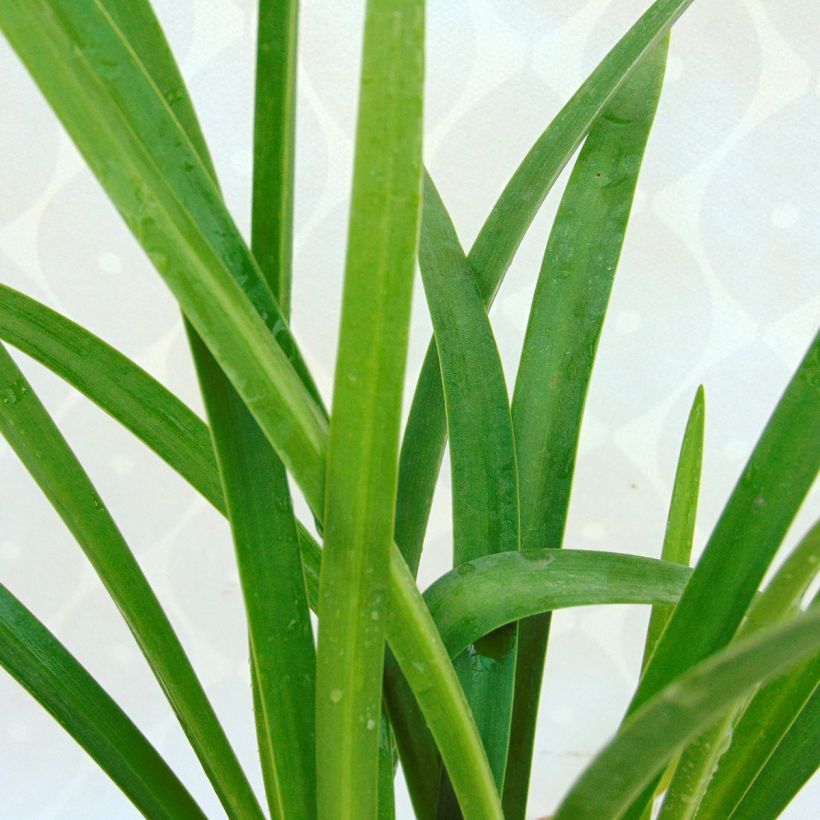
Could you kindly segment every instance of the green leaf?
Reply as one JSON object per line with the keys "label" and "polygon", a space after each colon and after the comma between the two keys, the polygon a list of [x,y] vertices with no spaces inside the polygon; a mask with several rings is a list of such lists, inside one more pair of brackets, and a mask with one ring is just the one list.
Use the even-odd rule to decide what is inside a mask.
{"label": "green leaf", "polygon": [[0,583],[0,663],[63,727],[86,751],[143,814],[151,818],[202,818],[206,817],[182,784],[150,743],[120,708],[68,651],[28,609]]}
{"label": "green leaf", "polygon": [[750,820],[763,817],[777,817],[782,813],[800,789],[820,766],[820,690],[816,689],[811,698],[792,725],[759,774],[739,805],[731,815],[731,820]]}
{"label": "green leaf", "polygon": [[[689,818],[695,816],[706,794],[710,793],[709,803],[715,804],[716,814],[708,814],[708,803],[702,810],[705,816],[728,816],[811,694],[818,679],[819,664],[815,661],[807,664],[816,675],[807,679],[805,669],[799,668],[761,688],[744,708],[740,708],[712,727],[686,749],[664,800],[661,812],[663,818]],[[749,635],[774,624],[798,611],[806,591],[816,576],[820,565],[820,522],[818,522],[791,553],[762,593],[756,597],[738,631],[738,636]]]}
{"label": "green leaf", "polygon": [[317,736],[318,812],[321,817],[366,819],[377,815],[379,730],[385,628],[389,590],[388,569],[393,530],[401,404],[420,211],[423,67],[424,49],[424,4],[419,0],[369,0],[366,13],[350,224],[325,488],[324,545],[319,602],[319,634],[317,668]]}
{"label": "green leaf", "polygon": [[166,695],[226,810],[242,816],[261,817],[256,799],[187,657],[166,616],[140,568],[85,472],[31,387],[4,348],[0,346],[0,430],[78,542],[123,615]]}
{"label": "green leaf", "polygon": [[226,209],[212,177],[139,59],[104,9],[92,0],[11,0],[0,7],[0,25],[111,198],[181,304],[188,319],[211,350],[289,469],[313,501],[322,497],[327,421],[282,315]]}
{"label": "green leaf", "polygon": [[[271,816],[282,817],[305,811],[312,815],[315,802],[315,751],[314,740],[315,656],[294,517],[284,467],[214,358],[192,328],[186,326],[209,420],[227,502],[249,630],[255,715],[262,768]],[[109,11],[164,98],[175,102],[175,115],[210,174],[216,177],[184,82],[150,6],[146,2],[109,3]],[[279,271],[264,271],[273,290]],[[267,190],[268,202],[275,202],[281,193],[273,188]],[[287,199],[293,192],[282,192]]]}
{"label": "green leaf", "polygon": [[272,818],[289,818],[300,813],[315,814],[316,777],[315,748],[315,652],[303,577],[299,543],[286,474],[279,459],[213,358],[201,347],[196,358],[224,488],[248,624],[253,684],[256,690],[258,741],[268,803]]}
{"label": "green leaf", "polygon": [[[101,7],[91,0],[37,0],[31,3],[15,0],[0,6],[0,25],[144,247],[158,265],[198,333],[205,340],[320,518],[323,505],[327,425],[319,402],[284,321],[249,252],[226,211],[212,177],[126,39]],[[459,738],[462,744],[480,749],[480,741],[466,714],[438,713],[438,720],[457,722],[468,731]],[[420,694],[421,707],[435,713],[435,688]],[[448,769],[460,765],[447,746],[440,751]],[[416,636],[434,656],[440,649],[427,635]],[[443,657],[441,674],[456,677],[449,660]],[[466,705],[452,700],[453,708],[466,710]],[[403,565],[394,551],[390,561]],[[243,286],[251,295],[250,302],[243,293]],[[418,590],[416,605],[423,605]]]}
{"label": "green leaf", "polygon": [[820,339],[818,335],[789,383],[731,495],[681,600],[672,615],[638,688],[631,708],[635,709],[649,696],[690,666],[728,642],[736,631],[770,562],[781,542],[820,467],[820,450],[805,446],[805,441],[820,432]]}
{"label": "green leaf", "polygon": [[[676,469],[661,556],[662,560],[689,566],[694,536],[702,467],[705,414],[705,402],[703,386],[699,386],[689,413]],[[672,607],[655,606],[652,610],[648,627],[642,666],[645,668],[672,612]]]}
{"label": "green leaf", "polygon": [[[490,305],[519,245],[531,222],[557,178],[605,107],[641,60],[661,39],[693,0],[657,0],[611,50],[563,108],[535,143],[505,188],[484,224],[468,256],[486,305]],[[447,434],[441,379],[435,347],[432,342],[425,358],[414,396],[402,445],[395,539],[414,575],[417,569],[434,489],[443,454]]]}
{"label": "green leaf", "polygon": [[[462,565],[443,576],[426,591],[424,596],[441,637],[451,657],[456,657],[469,646],[498,628],[524,618],[561,608],[611,603],[671,604],[677,601],[691,571],[686,567],[641,557],[602,552],[547,549],[534,551],[500,553],[480,558]],[[386,668],[386,695],[405,773],[416,813],[421,817],[435,816],[438,779],[429,777],[431,747],[417,731],[423,722],[411,693],[389,662]]]}
{"label": "green leaf", "polygon": [[423,595],[450,655],[454,656],[482,636],[503,625],[542,612],[583,605],[626,603],[675,604],[692,572],[688,567],[633,555],[582,550],[554,550],[546,549],[491,555],[467,563],[442,576]]}
{"label": "green leaf", "polygon": [[[786,675],[778,678],[761,687],[732,728],[730,745],[721,757],[694,816],[700,818],[729,817],[764,770],[769,760],[777,758],[779,748],[811,698],[815,696],[820,678],[820,653]],[[778,812],[773,811],[755,816],[777,816]],[[820,763],[817,759],[808,774]],[[765,774],[762,783],[770,776]],[[792,741],[786,741],[786,749]]]}
{"label": "green leaf", "polygon": [[[818,334],[788,385],[753,452],[710,538],[684,594],[672,614],[641,679],[629,709],[630,713],[663,687],[698,662],[727,644],[734,636],[770,563],[820,467],[820,451],[804,445],[805,438],[820,434],[820,338]],[[647,791],[634,805],[627,817],[639,817],[652,794]]]}
{"label": "green leaf", "polygon": [[83,328],[37,301],[0,283],[0,338],[23,352],[54,372],[119,422],[164,460],[218,510],[225,513],[225,506],[209,430],[202,420],[174,395],[131,360]]}
{"label": "green leaf", "polygon": [[[663,560],[689,566],[694,534],[702,466],[705,411],[704,391],[701,385],[697,391],[688,417],[677,465],[661,556]],[[650,616],[641,668],[645,669],[673,608],[669,606],[654,606]],[[657,789],[658,793],[667,789],[676,765],[674,760],[669,765]],[[649,820],[653,801],[649,801],[643,820]]]}
{"label": "green leaf", "polygon": [[279,306],[285,316],[289,313],[291,282],[296,104],[297,32],[298,0],[259,0],[258,7],[254,136],[253,195],[251,231],[253,253],[273,292]]}
{"label": "green leaf", "polygon": [[[219,479],[213,459],[202,458],[202,473],[193,474],[191,464],[197,461],[195,442],[208,440],[208,429],[179,400],[124,356],[78,327],[26,297],[20,297],[35,310],[36,321],[23,321],[17,330],[21,347],[30,336],[35,340],[26,349],[62,377],[82,390],[103,409],[122,422],[127,429],[142,432],[146,445],[157,448],[165,438],[178,444],[178,458],[174,465],[204,494],[211,488],[215,488],[209,500],[224,513],[224,505],[219,486]],[[310,607],[317,608],[321,550],[304,526],[296,522]],[[481,746],[477,730],[473,724],[472,734],[461,736],[458,732],[441,729],[439,736],[442,744],[455,737],[459,742],[440,748],[447,770],[458,769],[460,759],[473,760]],[[425,685],[424,691],[417,693],[419,702],[429,714],[444,722],[455,720],[465,723],[469,711],[465,703],[454,701],[454,709],[462,707],[466,715],[439,713],[437,704],[443,700],[436,686]],[[407,640],[407,627],[397,625],[392,634],[388,623],[388,643],[392,644]],[[189,441],[176,430],[172,420],[178,416],[186,418],[191,433]],[[391,553],[391,562],[395,563],[399,574],[407,568],[395,547]],[[0,333],[5,332],[5,317],[0,299]],[[142,404],[139,397],[158,396],[160,400]],[[72,354],[75,345],[84,352],[81,358],[73,359]],[[481,782],[493,782],[485,758],[486,775]],[[473,751],[465,756],[461,751],[465,744]],[[470,791],[470,783],[465,774],[465,790]],[[391,587],[391,601],[397,592]],[[450,673],[455,681],[455,674],[451,667]]]}
{"label": "green leaf", "polygon": [[555,814],[555,820],[582,820],[586,818],[619,817],[636,797],[649,786],[674,754],[754,686],[784,672],[820,649],[820,612],[815,611],[733,644],[694,666],[642,703],[626,720],[616,735],[595,758],[572,787]]}
{"label": "green leaf", "polygon": [[[406,680],[440,751],[462,814],[471,820],[502,820],[503,816],[500,799],[487,758],[463,691],[448,659],[440,631],[418,591],[411,573],[395,547],[390,565],[391,593],[387,635],[390,646],[403,675],[398,677],[393,664],[385,665],[388,707],[398,744],[402,744],[404,738],[398,731],[405,723],[393,720],[395,708],[402,705],[401,687]],[[409,726],[416,727],[423,724],[412,718]],[[470,642],[480,636],[472,635]]]}
{"label": "green leaf", "polygon": [[[512,413],[519,464],[521,508],[521,545],[525,549],[561,547],[585,402],[598,343],[634,197],[638,176],[661,91],[668,47],[668,37],[646,55],[594,123],[574,167],[550,233],[531,308],[514,393]],[[525,814],[535,728],[550,621],[548,614],[521,623],[513,721],[504,801],[507,817],[523,818]]]}
{"label": "green leaf", "polygon": [[[423,192],[424,204],[420,251],[420,268],[434,329],[443,381],[452,468],[454,566],[483,555],[519,549],[518,483],[511,417],[502,364],[478,286],[440,196],[429,176],[425,176]],[[455,665],[478,726],[499,790],[503,785],[511,715],[516,651],[516,627],[509,626],[487,637],[458,657]],[[452,793],[445,782],[442,797],[445,812],[454,813]]]}

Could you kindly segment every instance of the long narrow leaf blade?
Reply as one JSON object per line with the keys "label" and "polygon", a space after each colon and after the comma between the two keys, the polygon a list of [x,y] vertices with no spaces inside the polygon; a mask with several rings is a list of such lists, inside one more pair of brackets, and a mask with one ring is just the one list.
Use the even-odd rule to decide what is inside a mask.
{"label": "long narrow leaf blade", "polygon": [[[209,420],[227,502],[250,636],[251,672],[260,755],[269,808],[273,817],[284,817],[301,812],[314,813],[315,791],[314,707],[315,657],[294,518],[284,468],[234,388],[194,330],[186,326]],[[172,109],[205,167],[215,179],[215,173],[181,74],[148,2],[137,0],[128,4],[108,3],[109,13]],[[261,268],[274,292],[279,269],[270,271]],[[267,190],[270,204],[279,198],[279,191]],[[259,36],[268,36],[264,26]]]}
{"label": "long narrow leaf blade", "polygon": [[[469,261],[477,277],[483,298],[489,307],[524,235],[553,184],[606,106],[641,60],[660,40],[690,5],[693,0],[657,0],[619,41],[584,82],[535,143],[505,188],[484,224],[469,254]],[[446,425],[441,380],[435,347],[431,344],[424,361],[415,392],[402,446],[399,490],[397,508],[396,540],[412,571],[416,571],[433,494],[446,440]]]}
{"label": "long narrow leaf blade", "polygon": [[[735,634],[769,565],[820,468],[820,450],[805,444],[803,436],[813,441],[820,433],[820,338],[817,334],[776,407],[745,467],[706,546],[684,595],[674,610],[647,666],[628,710],[628,715],[660,689],[696,663],[727,644]],[[640,817],[653,795],[649,788],[630,809],[627,818]]]}
{"label": "long narrow leaf blade", "polygon": [[472,642],[496,628],[534,614],[568,607],[615,603],[676,604],[691,573],[688,567],[638,556],[583,550],[554,551],[547,549],[500,554],[477,559],[443,576],[423,594],[450,655],[462,651]]}
{"label": "long narrow leaf blade", "polygon": [[[423,193],[424,201],[420,265],[442,371],[453,478],[453,561],[455,567],[482,555],[519,549],[518,482],[511,416],[501,360],[478,286],[442,201],[429,175],[425,177]],[[506,627],[494,635],[488,636],[456,660],[456,667],[482,737],[499,789],[503,786],[512,707],[517,637],[516,627]],[[448,802],[449,787],[445,785],[441,799]]]}
{"label": "long narrow leaf blade", "polygon": [[0,25],[128,224],[180,302],[184,312],[213,353],[310,499],[321,498],[327,423],[283,317],[229,215],[212,178],[182,128],[118,28],[95,0],[37,0],[31,3],[14,0],[0,6]]}
{"label": "long narrow leaf blade", "polygon": [[[500,553],[475,559],[444,575],[427,590],[424,596],[433,619],[450,656],[456,657],[472,644],[497,629],[523,618],[567,607],[617,603],[672,604],[677,601],[690,573],[687,567],[634,556],[589,551],[551,550]],[[421,817],[435,816],[438,779],[430,776],[432,758],[436,751],[418,730],[423,723],[412,692],[389,663],[386,668],[386,691],[403,767],[416,813]]]}
{"label": "long narrow leaf blade", "polygon": [[618,817],[658,774],[672,755],[755,685],[787,670],[820,649],[820,612],[813,612],[732,645],[692,668],[648,699],[629,716],[613,740],[600,752],[574,785],[556,812],[555,820],[597,820],[602,817]]}
{"label": "long narrow leaf blade", "polygon": [[[805,444],[820,435],[820,338],[818,334],[788,385],[746,466],[705,549],[682,599],[672,615],[638,688],[631,708],[635,709],[648,697],[683,671],[729,641],[737,629],[772,558],[820,468],[820,450]],[[725,572],[727,566],[733,566],[733,572]]]}
{"label": "long narrow leaf blade", "polygon": [[[687,421],[676,469],[661,556],[663,560],[689,566],[694,536],[702,467],[705,414],[704,390],[702,386],[697,390]],[[642,667],[646,666],[672,612],[670,607],[653,607],[647,631]]]}
{"label": "long narrow leaf blade", "polygon": [[85,750],[116,784],[142,814],[149,818],[206,818],[183,785],[150,743],[121,709],[68,651],[30,611],[0,583],[0,663],[63,727]]}
{"label": "long narrow leaf blade", "polygon": [[[449,779],[464,817],[479,820],[502,820],[503,812],[491,769],[463,691],[447,659],[447,653],[439,631],[423,599],[419,596],[411,573],[396,549],[390,568],[392,584],[388,629],[389,644],[401,669],[402,677],[386,665],[391,720],[394,714],[391,706],[401,707],[401,689],[405,679],[410,687],[444,760]],[[422,724],[412,718],[409,724],[412,730]],[[435,788],[439,784],[437,780],[431,785]]]}
{"label": "long narrow leaf blade", "polygon": [[258,0],[258,19],[254,129],[253,199],[251,227],[252,250],[283,314],[287,317],[290,305],[294,184],[294,155],[296,112],[296,72],[298,1],[294,0]]}
{"label": "long narrow leaf blade", "polygon": [[389,582],[388,570],[393,531],[401,402],[420,211],[424,19],[423,0],[369,0],[366,15],[350,226],[327,466],[324,531],[325,542],[320,589],[317,676],[317,748],[318,808],[321,818],[375,818],[378,801],[378,733]]}
{"label": "long narrow leaf blade", "polygon": [[[226,512],[214,458],[201,458],[202,470],[194,472],[190,465],[198,461],[196,441],[208,442],[209,434],[206,426],[175,397],[127,358],[67,320],[55,314],[60,321],[25,321],[15,332],[20,334],[16,343],[74,386],[83,391],[104,410],[123,423],[126,428],[140,435],[147,445],[162,453],[159,442],[166,438],[175,442],[180,454],[173,464],[219,511]],[[439,746],[448,771],[457,771],[462,759],[479,760],[480,740],[475,725],[467,735],[447,728],[448,721],[469,726],[467,705],[457,700],[453,701],[453,711],[442,715],[437,705],[446,699],[434,683],[415,693],[425,713],[440,718],[443,725],[437,728]],[[296,522],[310,604],[313,609],[317,609],[321,550],[305,527]],[[392,646],[407,640],[408,625],[402,625],[397,617],[395,629],[388,628],[388,643]],[[191,435],[189,441],[177,431],[167,416],[187,418]],[[156,402],[142,404],[135,398],[155,394],[172,409],[168,412],[156,410]],[[391,552],[391,561],[399,578],[404,561],[395,547]],[[70,355],[76,343],[84,352],[82,368]],[[492,783],[492,777],[485,757],[486,778],[482,773],[482,783]],[[450,666],[450,680],[442,672],[447,688],[455,679],[455,673]],[[476,793],[468,781],[464,788],[467,794]],[[27,300],[39,311],[49,311],[31,300]],[[0,333],[4,328],[4,315],[0,309]],[[391,600],[398,594],[391,580]],[[124,385],[132,385],[134,390],[124,391]],[[450,737],[458,741],[446,745]]]}
{"label": "long narrow leaf blade", "polygon": [[[687,747],[665,796],[661,812],[662,818],[690,818],[709,807],[700,808],[706,792],[722,796],[724,802],[733,791],[737,798],[724,814],[728,815],[811,694],[817,682],[817,662],[812,665],[816,676],[809,683],[803,669],[795,669],[788,676],[774,680],[760,689],[740,713],[729,715]],[[820,563],[820,521],[804,537],[776,573],[763,592],[756,597],[738,631],[738,637],[752,634],[797,613],[805,593],[816,577]]]}
{"label": "long narrow leaf blade", "polygon": [[[660,95],[668,47],[668,37],[648,53],[611,100],[590,131],[568,182],[548,241],[531,308],[514,393],[512,412],[519,462],[521,506],[521,542],[524,549],[561,547],[564,531],[584,407],[595,356],[634,197],[640,168]],[[538,705],[550,622],[547,615],[522,623],[509,760],[510,778],[505,785],[505,810],[511,818],[524,818]]]}
{"label": "long narrow leaf blade", "polygon": [[779,816],[802,787],[820,766],[820,689],[817,689],[797,718],[731,816],[731,820],[751,820],[755,818]]}
{"label": "long narrow leaf blade", "polygon": [[122,613],[177,715],[217,793],[227,810],[256,818],[261,814],[256,799],[187,657],[166,616],[135,559],[86,474],[38,398],[4,347],[0,344],[0,430],[73,534]]}
{"label": "long narrow leaf blade", "polygon": [[[751,456],[729,500],[681,601],[675,609],[642,679],[631,706],[633,710],[656,690],[694,663],[728,642],[738,628],[759,583],[820,467],[820,452],[805,445],[803,436],[816,436],[820,428],[820,338],[818,334],[788,385]],[[730,574],[724,570],[728,564],[735,569]]]}
{"label": "long narrow leaf blade", "polygon": [[80,326],[35,300],[0,283],[0,339],[12,345],[54,372],[123,425],[165,461],[222,513],[225,509],[209,431],[200,418],[175,396],[130,359]]}
{"label": "long narrow leaf blade", "polygon": [[761,687],[732,728],[731,744],[720,760],[706,791],[696,808],[694,816],[700,818],[729,817],[764,770],[769,760],[778,755],[778,749],[807,704],[815,696],[820,678],[820,654],[789,673]]}

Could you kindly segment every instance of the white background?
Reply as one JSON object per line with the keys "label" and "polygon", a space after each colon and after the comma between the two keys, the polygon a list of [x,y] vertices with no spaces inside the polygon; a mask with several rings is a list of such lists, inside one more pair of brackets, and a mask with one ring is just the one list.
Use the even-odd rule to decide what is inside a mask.
{"label": "white background", "polygon": [[[706,387],[708,430],[696,548],[700,549],[773,405],[813,335],[820,305],[820,47],[820,9],[814,0],[698,0],[675,29],[665,88],[593,376],[566,545],[658,555],[676,454],[688,407],[698,383]],[[4,42],[0,44],[0,279],[68,314],[129,354],[193,405],[201,407],[175,305]],[[430,0],[425,156],[467,248],[502,187],[532,142],[587,73],[648,2],[643,0]],[[241,602],[226,526],[188,486],[107,417],[37,365],[17,356],[83,461],[164,602],[256,784],[256,769]],[[308,0],[301,16],[294,329],[328,400],[337,333],[363,4],[360,0]],[[73,541],[5,445],[0,443],[0,577],[95,674],[175,766],[211,816],[221,812],[127,631]],[[549,812],[571,780],[616,726],[636,679],[646,619],[643,608],[612,607],[562,612],[556,616],[542,702],[530,808],[532,818]],[[231,207],[244,230],[249,220],[254,17],[252,0],[160,0],[155,4],[188,79]],[[6,675],[0,675],[0,818],[125,818],[135,812],[73,742]],[[492,313],[509,380],[514,376],[529,303],[560,185],[523,243]],[[448,471],[445,465],[421,575],[425,584],[447,569],[450,549]],[[414,304],[410,372],[414,379],[430,331],[420,286]],[[820,787],[806,788],[786,814],[793,818],[817,817]],[[808,500],[789,538],[791,544],[819,512],[816,491]],[[411,816],[403,792],[399,816]]]}

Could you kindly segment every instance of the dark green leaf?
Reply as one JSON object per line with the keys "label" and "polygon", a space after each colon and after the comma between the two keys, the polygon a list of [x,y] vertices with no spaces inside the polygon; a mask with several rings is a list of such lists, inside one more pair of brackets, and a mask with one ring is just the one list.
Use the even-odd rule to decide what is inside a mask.
{"label": "dark green leaf", "polygon": [[[511,417],[502,364],[478,286],[439,194],[429,176],[425,176],[423,192],[424,201],[420,263],[422,278],[433,323],[443,381],[452,468],[454,566],[458,566],[482,555],[519,549],[518,483]],[[483,639],[456,659],[456,668],[476,720],[499,788],[503,785],[511,715],[516,651],[516,629],[513,625]],[[442,797],[452,814],[455,810],[449,786],[445,782]]]}
{"label": "dark green leaf", "polygon": [[[512,412],[519,463],[522,549],[561,547],[585,401],[599,339],[633,201],[639,173],[662,86],[668,43],[667,37],[646,56],[611,100],[591,129],[572,172],[549,237],[532,304],[515,387]],[[512,731],[510,740],[509,777],[503,792],[507,817],[523,818],[525,813],[535,727],[549,627],[549,616],[539,616],[521,624]]]}
{"label": "dark green leaf", "polygon": [[[804,437],[812,440],[820,434],[820,338],[818,334],[788,385],[753,452],[709,540],[683,596],[673,612],[644,673],[629,709],[630,714],[650,697],[693,665],[727,644],[735,634],[767,569],[813,481],[820,466],[820,449],[805,446]],[[640,817],[653,792],[647,791],[630,810],[628,817]]]}
{"label": "dark green leaf", "polygon": [[134,557],[85,472],[28,383],[4,348],[0,344],[0,430],[73,534],[122,613],[163,689],[226,810],[248,817],[262,816],[256,799],[187,657],[166,616]]}
{"label": "dark green leaf", "polygon": [[[641,60],[664,36],[693,0],[657,0],[610,51],[540,136],[516,171],[493,208],[469,254],[469,261],[476,275],[485,304],[490,305],[519,245],[531,222],[557,178],[605,107]],[[399,490],[396,517],[396,540],[412,571],[416,572],[433,494],[446,440],[446,425],[441,380],[435,347],[431,342],[417,384],[402,446]]]}
{"label": "dark green leaf", "polygon": [[0,663],[63,727],[88,753],[147,818],[205,818],[204,814],[155,749],[119,707],[58,640],[0,583]]}
{"label": "dark green leaf", "polygon": [[730,815],[730,820],[754,820],[761,818],[778,817],[802,787],[820,766],[820,688],[816,690],[771,756],[735,811]]}

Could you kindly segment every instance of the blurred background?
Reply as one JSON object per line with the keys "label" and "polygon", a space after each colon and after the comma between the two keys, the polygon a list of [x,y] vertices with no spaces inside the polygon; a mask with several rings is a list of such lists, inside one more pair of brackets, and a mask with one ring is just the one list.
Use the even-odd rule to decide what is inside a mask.
{"label": "blurred background", "polygon": [[[699,383],[707,390],[706,448],[696,547],[700,551],[763,425],[815,331],[820,305],[820,55],[820,9],[814,0],[697,0],[674,30],[666,83],[646,160],[592,380],[567,531],[566,546],[659,555],[677,451],[690,402]],[[178,312],[171,298],[5,42],[0,43],[0,280],[54,307],[121,349],[201,412],[201,405]],[[467,248],[527,149],[591,69],[645,8],[649,0],[429,0],[425,158]],[[14,352],[87,469],[161,597],[259,791],[243,611],[227,526],[180,478],[105,415],[41,367]],[[304,0],[301,14],[293,325],[298,339],[328,401],[335,358],[351,171],[364,0]],[[4,442],[0,445],[0,577],[89,668],[177,769],[211,817],[223,814],[123,623],[78,548]],[[559,612],[554,621],[542,699],[530,805],[531,818],[549,814],[573,778],[616,727],[636,681],[648,612],[644,607],[608,607]],[[229,205],[244,232],[249,224],[255,9],[253,0],[154,0],[199,111]],[[137,814],[67,735],[5,674],[0,672],[0,818],[131,818]],[[510,384],[514,381],[530,300],[565,174],[532,226],[498,296],[491,315]],[[451,559],[449,468],[445,462],[421,571],[423,587],[447,569]],[[430,332],[421,286],[415,292],[407,403]],[[793,819],[817,817],[820,781],[806,787],[785,815]],[[815,489],[789,535],[791,545],[820,511]],[[404,786],[399,786],[399,818],[412,817]]]}

